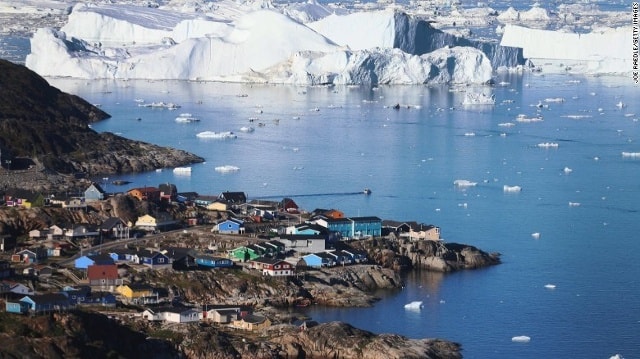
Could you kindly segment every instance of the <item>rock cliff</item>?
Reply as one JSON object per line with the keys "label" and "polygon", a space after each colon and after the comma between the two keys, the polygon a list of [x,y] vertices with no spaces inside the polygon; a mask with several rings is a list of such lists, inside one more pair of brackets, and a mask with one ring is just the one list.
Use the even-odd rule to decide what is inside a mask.
{"label": "rock cliff", "polygon": [[0,156],[5,172],[0,174],[0,181],[8,180],[11,174],[19,179],[12,184],[33,187],[32,177],[38,175],[27,171],[23,173],[18,170],[49,171],[70,174],[81,172],[91,175],[147,171],[158,168],[178,166],[205,161],[201,157],[179,150],[131,140],[109,133],[98,133],[90,127],[91,123],[102,120],[111,116],[77,96],[64,93],[48,84],[44,79],[27,68],[4,60],[0,60]]}

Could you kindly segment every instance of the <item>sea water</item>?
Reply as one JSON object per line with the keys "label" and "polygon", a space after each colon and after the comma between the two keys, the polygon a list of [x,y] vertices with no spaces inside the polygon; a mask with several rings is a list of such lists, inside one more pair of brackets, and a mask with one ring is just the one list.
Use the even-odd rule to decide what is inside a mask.
{"label": "sea water", "polygon": [[[243,191],[251,198],[293,198],[303,209],[336,208],[351,216],[374,216],[401,221],[416,221],[440,226],[443,240],[473,245],[487,251],[502,253],[502,265],[446,275],[421,271],[407,273],[403,290],[380,292],[381,301],[366,309],[308,307],[304,312],[319,321],[341,320],[370,331],[397,333],[413,338],[438,337],[461,343],[465,358],[607,358],[618,353],[627,358],[640,357],[637,334],[640,329],[639,240],[640,158],[622,154],[640,152],[640,105],[634,102],[638,90],[627,77],[553,76],[527,73],[499,75],[494,86],[456,88],[445,86],[316,87],[227,84],[169,81],[94,81],[50,78],[52,84],[100,106],[113,117],[92,125],[97,132],[110,131],[129,138],[187,150],[206,158],[206,163],[193,165],[189,175],[173,173],[170,168],[136,175],[98,176],[110,193],[170,182],[180,190],[215,195],[223,191]],[[495,95],[496,105],[462,106],[465,91],[484,91]],[[233,131],[236,139],[202,139],[195,136],[202,131]],[[180,105],[176,110],[143,107],[139,104],[163,101]],[[201,121],[181,124],[174,120],[181,113],[189,113]],[[423,301],[421,310],[406,310],[403,305],[415,301]],[[126,187],[110,184],[116,178],[133,182]],[[235,166],[236,172],[215,171],[218,166]],[[454,186],[456,180],[475,182],[474,186]],[[530,342],[511,341],[516,336],[529,336]],[[252,132],[239,131],[248,125],[256,129]],[[520,187],[520,191],[505,191],[505,187]],[[371,195],[360,194],[364,188],[371,188]]]}

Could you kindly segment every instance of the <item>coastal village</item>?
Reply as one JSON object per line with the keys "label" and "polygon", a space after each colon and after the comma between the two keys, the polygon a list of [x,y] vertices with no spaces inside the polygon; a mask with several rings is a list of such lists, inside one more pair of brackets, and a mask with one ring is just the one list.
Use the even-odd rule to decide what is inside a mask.
{"label": "coastal village", "polygon": [[[248,331],[264,329],[276,321],[237,297],[226,301],[189,302],[173,288],[142,280],[140,273],[160,273],[164,271],[221,273],[225,271],[278,281],[297,280],[313,271],[352,266],[378,268],[366,251],[352,245],[365,240],[386,237],[405,242],[440,241],[440,230],[436,225],[385,220],[373,216],[350,217],[338,209],[317,209],[306,211],[298,206],[292,198],[284,198],[279,201],[249,200],[244,192],[223,192],[214,196],[178,191],[175,185],[167,183],[154,187],[134,188],[122,193],[107,193],[99,183],[88,181],[84,192],[71,196],[54,196],[22,190],[6,190],[0,204],[9,210],[22,211],[40,207],[60,208],[66,211],[86,212],[107,207],[106,203],[114,197],[152,205],[152,210],[129,220],[114,216],[104,218],[97,224],[56,222],[42,228],[33,229],[21,236],[6,234],[0,235],[0,295],[6,312],[18,315],[34,315],[65,311],[79,307],[87,307],[110,313],[126,308],[126,315],[150,322],[169,323],[205,322]],[[279,305],[291,307],[304,307],[315,303],[313,296],[306,293]],[[308,320],[297,320],[288,324],[299,325],[301,330],[318,323]],[[372,191],[365,189],[362,195],[370,195]],[[201,240],[188,241],[195,236]]]}

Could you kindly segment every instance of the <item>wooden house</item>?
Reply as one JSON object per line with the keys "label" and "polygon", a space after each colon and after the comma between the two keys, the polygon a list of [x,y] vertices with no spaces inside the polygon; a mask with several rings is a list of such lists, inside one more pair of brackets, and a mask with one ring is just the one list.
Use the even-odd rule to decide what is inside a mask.
{"label": "wooden house", "polygon": [[33,249],[24,249],[16,253],[11,256],[11,262],[34,263],[39,263],[47,258],[47,252],[46,248],[35,248]]}
{"label": "wooden house", "polygon": [[224,234],[242,234],[245,232],[244,221],[234,218],[229,218],[224,220],[223,220],[214,225],[213,232]]}
{"label": "wooden house", "polygon": [[87,202],[91,202],[103,200],[106,198],[106,193],[104,189],[97,183],[93,182],[89,186],[84,192],[84,197]]}
{"label": "wooden house", "polygon": [[122,284],[122,280],[119,278],[117,266],[114,262],[111,264],[99,264],[89,265],[87,269],[87,277],[90,286],[95,287],[99,287],[105,290],[112,290],[117,286]]}
{"label": "wooden house", "polygon": [[125,222],[121,219],[117,217],[109,217],[99,226],[99,230],[101,239],[105,240],[109,240],[125,239],[129,238],[129,228]]}
{"label": "wooden house", "polygon": [[161,192],[158,188],[152,187],[143,187],[139,188],[134,188],[128,191],[127,195],[131,196],[139,200],[139,201],[160,202],[160,198]]}
{"label": "wooden house", "polygon": [[206,255],[198,255],[194,258],[196,263],[199,267],[208,268],[226,268],[233,267],[234,263],[231,259]]}
{"label": "wooden house", "polygon": [[231,326],[235,328],[240,329],[251,331],[264,329],[269,327],[271,325],[271,321],[266,317],[258,315],[250,314],[246,314],[248,315],[243,316],[239,319],[232,322]]}
{"label": "wooden house", "polygon": [[290,276],[294,274],[294,266],[290,263],[280,259],[260,257],[250,261],[251,268],[259,270],[262,274],[262,275],[278,277],[281,276]]}
{"label": "wooden house", "polygon": [[16,302],[6,301],[6,311],[11,313],[26,314],[36,314],[53,312],[64,311],[71,309],[72,305],[68,298],[64,295],[59,293],[49,293],[51,294],[28,295]]}
{"label": "wooden house", "polygon": [[187,323],[198,322],[201,317],[201,311],[195,308],[183,307],[165,307],[161,308],[147,309],[142,313],[142,317],[150,321],[157,321],[173,323]]}

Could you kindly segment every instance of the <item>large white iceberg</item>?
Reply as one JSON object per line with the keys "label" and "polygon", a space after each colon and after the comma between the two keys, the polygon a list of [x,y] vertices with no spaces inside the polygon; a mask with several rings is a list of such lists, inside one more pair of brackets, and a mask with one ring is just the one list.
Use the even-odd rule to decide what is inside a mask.
{"label": "large white iceberg", "polygon": [[[430,27],[427,22],[410,18],[407,14],[390,11],[362,13],[351,17],[333,15],[308,26],[277,11],[263,9],[236,14],[228,19],[133,6],[101,5],[77,5],[65,26],[59,31],[49,28],[40,28],[31,39],[31,52],[26,59],[26,66],[43,76],[64,76],[94,79],[172,79],[241,82],[263,82],[310,85],[317,84],[414,84],[437,83],[485,83],[491,79],[493,69],[490,56],[501,56],[497,44],[484,45],[443,33]],[[371,24],[385,26],[373,35]]]}
{"label": "large white iceberg", "polygon": [[501,42],[503,46],[519,47],[523,49],[523,56],[529,60],[537,67],[546,72],[570,72],[592,74],[621,74],[630,73],[632,68],[632,58],[629,54],[629,36],[632,32],[631,27],[605,28],[585,34],[535,29],[514,25],[506,25],[504,31]]}

